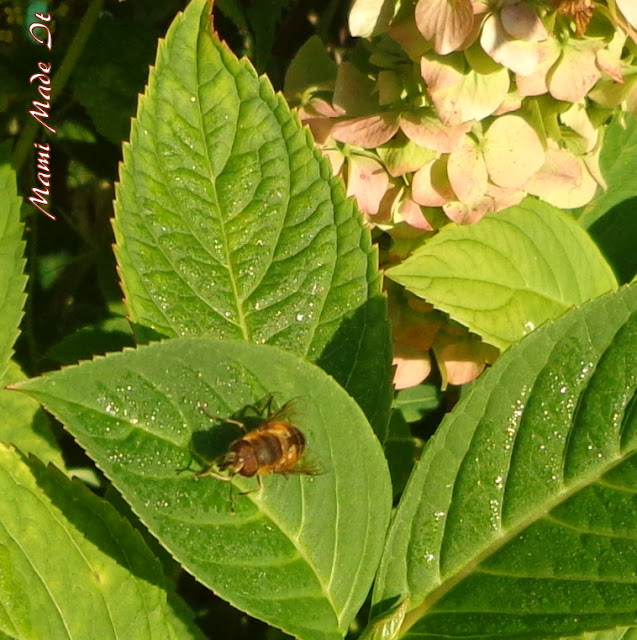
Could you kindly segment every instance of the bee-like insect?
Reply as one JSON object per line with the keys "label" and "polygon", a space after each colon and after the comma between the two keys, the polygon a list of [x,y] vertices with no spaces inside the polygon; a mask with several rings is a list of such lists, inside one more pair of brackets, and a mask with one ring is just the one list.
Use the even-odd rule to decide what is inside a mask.
{"label": "bee-like insect", "polygon": [[[295,400],[291,400],[275,411],[271,410],[272,396],[267,401],[267,416],[254,428],[247,431],[244,423],[234,418],[219,418],[215,416],[210,417],[236,425],[247,432],[241,437],[231,443],[227,452],[215,459],[208,469],[196,474],[198,478],[209,476],[226,481],[231,481],[235,475],[250,477],[256,476],[259,490],[262,486],[261,476],[269,474],[290,474],[297,473],[315,475],[321,472],[309,466],[301,464],[306,444],[306,439],[302,431],[290,422]],[[252,491],[239,494],[244,495]]]}

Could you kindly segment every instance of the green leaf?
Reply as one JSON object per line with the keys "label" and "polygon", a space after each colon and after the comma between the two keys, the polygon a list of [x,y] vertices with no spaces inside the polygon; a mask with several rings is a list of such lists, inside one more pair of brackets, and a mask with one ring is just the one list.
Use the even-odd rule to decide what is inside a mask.
{"label": "green leaf", "polygon": [[22,238],[24,226],[20,219],[21,198],[17,194],[15,173],[8,162],[4,162],[8,147],[4,144],[0,150],[0,380],[5,377],[14,342],[19,334],[19,328],[25,297],[24,291],[26,283],[24,272],[25,261],[23,257],[25,244]]}
{"label": "green leaf", "polygon": [[290,102],[296,101],[306,93],[321,90],[333,91],[338,69],[334,60],[328,52],[325,45],[317,35],[311,37],[301,46],[288,66],[285,76],[284,93]]}
{"label": "green leaf", "polygon": [[192,611],[183,600],[174,593],[168,593],[168,599],[169,607],[167,613],[167,617],[175,631],[175,636],[177,640],[207,640],[208,636],[204,634],[194,621],[194,617]]}
{"label": "green leaf", "polygon": [[[391,506],[391,485],[381,448],[358,405],[323,371],[278,348],[243,342],[190,338],[171,340],[109,356],[20,384],[19,388],[34,396],[59,418],[118,489],[144,524],[189,572],[235,606],[305,640],[330,640],[342,637],[367,595],[380,557]],[[294,420],[307,438],[306,462],[321,469],[321,475],[266,475],[261,490],[254,478],[234,477],[231,485],[214,477],[198,478],[186,468],[193,459],[211,459],[227,449],[229,441],[240,436],[239,428],[208,417],[236,415],[271,393],[280,404],[297,397],[297,414]],[[253,491],[235,498],[236,512],[232,514],[228,491]]]}
{"label": "green leaf", "polygon": [[143,20],[115,18],[111,12],[103,11],[100,16],[84,50],[77,68],[72,77],[72,86],[76,97],[92,119],[98,132],[116,145],[128,138],[131,118],[135,115],[135,106],[138,93],[143,90],[148,65],[152,63],[152,55],[156,42],[156,36],[146,14]]}
{"label": "green leaf", "polygon": [[360,405],[382,443],[386,439],[393,395],[393,369],[392,364],[393,350],[390,338],[391,330],[387,315],[387,302],[384,296],[375,296],[343,321],[338,331],[316,362],[323,369],[335,378]]}
{"label": "green leaf", "polygon": [[637,628],[620,628],[610,631],[594,632],[578,636],[581,640],[637,640]]}
{"label": "green leaf", "polygon": [[617,118],[605,128],[604,141],[600,157],[600,168],[603,176],[607,183],[607,189],[599,191],[598,195],[585,207],[578,220],[581,227],[588,228],[611,209],[627,199],[637,197],[637,185],[634,178],[637,173],[637,123],[634,117],[628,113],[624,113],[621,120]]}
{"label": "green leaf", "polygon": [[637,623],[637,411],[637,285],[599,298],[542,327],[506,353],[471,388],[428,443],[406,489],[391,528],[373,598],[379,610],[410,598],[410,607],[400,636],[412,638],[546,638],[609,630]]}
{"label": "green leaf", "polygon": [[490,344],[504,350],[548,319],[558,317],[568,309],[616,288],[617,284],[611,269],[587,234],[570,218],[559,210],[533,199],[527,199],[524,203],[496,214],[488,214],[478,224],[470,226],[449,225],[401,264],[388,270],[387,275],[473,331]]}
{"label": "green leaf", "polygon": [[215,8],[220,10],[223,15],[233,23],[240,32],[247,33],[250,31],[244,9],[238,0],[217,0],[215,3]]}
{"label": "green leaf", "polygon": [[[130,145],[125,146],[116,206],[116,252],[130,316],[142,340],[164,336],[202,335],[278,345],[311,360],[336,361],[329,354],[339,353],[339,368],[328,371],[349,390],[357,368],[374,353],[373,368],[366,368],[367,388],[382,388],[390,369],[388,325],[379,304],[367,302],[380,291],[376,252],[361,217],[305,131],[265,78],[258,78],[246,59],[240,61],[210,33],[209,4],[195,0],[175,20],[160,48],[132,129]],[[360,400],[378,433],[383,435],[389,414],[390,396],[376,394],[370,407]]]}
{"label": "green leaf", "polygon": [[72,482],[53,468],[46,469],[35,458],[25,462],[13,448],[0,444],[0,572],[0,584],[0,631],[22,640],[36,640],[60,638],[84,640],[89,636],[94,638],[142,640],[146,639],[177,638],[167,620],[166,595],[162,587],[163,579],[159,564],[145,546],[140,535],[109,505],[94,495],[79,482]]}
{"label": "green leaf", "polygon": [[46,358],[64,365],[77,363],[78,361],[87,359],[113,351],[120,351],[125,347],[133,347],[134,343],[129,324],[123,317],[113,317],[98,324],[86,326],[63,338],[46,352]]}
{"label": "green leaf", "polygon": [[635,214],[637,207],[637,197],[633,197],[618,204],[607,211],[592,224],[588,230],[591,236],[595,241],[617,275],[620,283],[626,283],[632,280],[637,273],[637,233],[637,224],[635,224]]}
{"label": "green leaf", "polygon": [[249,20],[255,39],[255,47],[254,56],[256,68],[260,71],[265,71],[269,63],[276,34],[276,27],[281,18],[281,13],[292,4],[293,0],[271,0],[267,3],[259,2],[248,5],[247,10]]}
{"label": "green leaf", "polygon": [[438,386],[430,383],[424,383],[417,386],[401,390],[397,392],[394,402],[394,408],[401,412],[405,421],[409,423],[420,421],[429,413],[439,408],[441,402],[439,390]]}
{"label": "green leaf", "polygon": [[0,378],[0,415],[2,419],[0,423],[0,442],[11,443],[24,452],[31,453],[44,462],[52,462],[60,469],[65,470],[65,465],[61,451],[53,432],[47,415],[34,400],[22,394],[15,393],[4,388],[10,384],[25,380],[26,376],[15,362],[9,361],[7,371],[4,377]]}
{"label": "green leaf", "polygon": [[399,496],[403,491],[416,461],[421,451],[423,443],[412,436],[409,427],[400,411],[394,411],[389,424],[388,435],[385,445],[385,453],[390,471],[394,498]]}

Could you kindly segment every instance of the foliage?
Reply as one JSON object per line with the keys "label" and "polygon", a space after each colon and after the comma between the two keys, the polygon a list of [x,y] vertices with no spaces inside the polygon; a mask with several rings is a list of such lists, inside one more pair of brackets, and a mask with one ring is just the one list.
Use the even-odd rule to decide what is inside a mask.
{"label": "foliage", "polygon": [[[604,176],[622,172],[620,155],[612,157],[617,166],[609,169],[608,153],[617,137],[633,129],[635,112],[637,33],[632,3],[583,0],[457,0],[419,0],[411,2],[355,0],[349,18],[350,31],[360,39],[345,53],[343,62],[335,69],[318,39],[308,40],[294,59],[286,78],[285,95],[296,105],[337,173],[347,181],[347,194],[355,196],[370,226],[384,230],[396,245],[391,260],[401,260],[418,247],[426,252],[433,231],[445,234],[449,221],[468,226],[491,214],[519,205],[529,193],[558,208],[583,210],[582,224],[589,226],[613,204],[625,201],[631,182],[609,184]],[[509,343],[473,319],[473,302],[460,314],[436,295],[400,280],[407,290],[435,305],[433,311],[414,304],[413,297],[389,289],[393,325],[398,328],[395,339],[396,387],[405,388],[419,383],[432,373],[436,361],[444,384],[463,384],[477,377],[497,356],[489,345],[505,348]],[[620,263],[624,261],[610,238],[604,236],[602,248]],[[530,302],[524,320],[537,327],[537,306]],[[608,219],[595,227],[596,238],[607,235]],[[455,325],[455,321],[477,334],[485,343]],[[480,259],[480,252],[470,251],[466,257]],[[498,315],[500,304],[485,313]],[[632,237],[624,235],[623,244],[629,245]],[[388,273],[405,272],[402,265]],[[437,311],[448,311],[451,321]],[[598,196],[600,184],[607,192]],[[500,295],[508,295],[506,283]],[[509,322],[505,315],[495,321]]]}
{"label": "foliage", "polygon": [[[436,68],[466,59],[497,83],[513,75],[511,51],[536,51],[537,37],[491,50],[483,30],[512,29],[511,15],[535,16],[561,34],[564,51],[596,43],[599,65],[632,67],[633,42],[618,50],[608,25],[618,25],[628,39],[637,18],[628,2],[592,2],[577,13],[571,3],[501,2],[482,12],[476,1],[394,3],[389,0],[357,0],[348,18],[356,45],[338,39],[347,16],[332,2],[309,7],[284,0],[266,5],[219,0],[211,29],[209,1],[95,2],[84,12],[74,3],[54,7],[53,69],[52,158],[54,222],[24,202],[38,173],[24,161],[36,138],[28,113],[33,96],[26,85],[42,49],[33,49],[19,4],[6,13],[13,22],[1,29],[0,105],[10,143],[0,147],[0,346],[0,412],[0,636],[11,638],[286,638],[316,640],[402,638],[572,638],[630,640],[637,625],[637,480],[634,462],[637,445],[637,298],[634,219],[635,121],[617,105],[632,100],[632,76],[585,99],[589,116],[595,99],[607,115],[595,121],[595,151],[581,145],[583,130],[555,69],[535,112],[488,114],[479,154],[470,144],[443,160],[418,135],[455,140],[428,112],[394,114],[385,99],[413,76],[400,60],[425,66],[432,101],[449,100],[433,88]],[[479,190],[464,170],[485,161],[490,182],[505,183],[516,154],[525,156],[518,176],[527,175],[551,144],[532,139],[541,123],[569,150],[598,163],[607,189],[573,201],[574,211],[529,197],[470,226],[448,223],[442,203],[429,204],[430,230],[392,222],[371,228],[369,206],[407,175],[430,163],[443,165],[454,191],[471,199]],[[366,136],[368,146],[342,142],[323,155],[279,92],[286,69],[286,94],[320,139],[321,125],[339,123],[341,136]],[[239,462],[220,463],[247,430],[246,442],[260,443],[262,471],[276,459],[282,472],[251,476]],[[478,93],[461,108],[472,109],[500,94],[477,83]],[[479,46],[462,46],[476,15],[483,31]],[[292,424],[303,435],[300,455],[288,445]],[[404,183],[413,193],[429,187],[422,177]],[[464,140],[481,132],[448,122]],[[392,393],[392,329],[398,393]],[[305,15],[318,16],[314,38]],[[331,173],[344,166],[345,185]]]}

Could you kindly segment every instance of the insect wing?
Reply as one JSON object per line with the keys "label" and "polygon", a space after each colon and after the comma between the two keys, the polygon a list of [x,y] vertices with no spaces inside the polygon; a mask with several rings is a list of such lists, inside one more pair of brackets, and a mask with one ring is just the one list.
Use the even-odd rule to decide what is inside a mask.
{"label": "insect wing", "polygon": [[268,415],[264,424],[275,422],[284,422],[294,424],[297,417],[300,398],[293,398],[281,406],[280,408],[273,411]]}

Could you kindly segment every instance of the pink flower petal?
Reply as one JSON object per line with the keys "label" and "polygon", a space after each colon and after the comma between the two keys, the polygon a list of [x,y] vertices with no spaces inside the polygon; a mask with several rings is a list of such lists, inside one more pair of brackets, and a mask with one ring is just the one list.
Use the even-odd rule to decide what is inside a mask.
{"label": "pink flower petal", "polygon": [[509,74],[506,68],[500,67],[491,73],[483,74],[478,73],[469,67],[464,56],[460,54],[451,54],[442,59],[425,56],[421,59],[421,74],[427,84],[428,92],[437,110],[440,120],[449,127],[473,120],[481,120],[494,112],[506,97],[510,84]]}
{"label": "pink flower petal", "polygon": [[447,126],[441,122],[437,116],[420,113],[408,112],[401,115],[400,127],[408,138],[419,145],[443,153],[448,153],[460,147],[465,134],[471,129],[472,123],[468,122],[453,126]]}
{"label": "pink flower petal", "polygon": [[584,102],[580,102],[572,105],[567,110],[560,114],[560,121],[579,135],[583,139],[580,145],[585,152],[590,152],[598,144],[600,132],[592,123],[590,119]]}
{"label": "pink flower petal", "polygon": [[623,83],[622,66],[620,60],[613,56],[610,52],[604,49],[597,53],[596,61],[598,68],[604,72],[613,79],[616,83]]}
{"label": "pink flower petal", "polygon": [[355,0],[350,11],[348,23],[349,29],[352,36],[367,38],[377,35],[386,31],[393,13],[393,9],[392,5],[384,0]]}
{"label": "pink flower petal", "polygon": [[497,186],[514,189],[522,189],[529,178],[543,165],[545,158],[544,149],[536,131],[521,117],[513,115],[504,115],[495,120],[486,133],[483,153],[490,179]]}
{"label": "pink flower petal", "polygon": [[[482,373],[486,366],[484,362],[476,362],[472,360],[461,360],[462,353],[455,355],[444,355],[437,358],[441,371],[444,367],[444,372],[443,376],[447,384],[462,385],[474,380]],[[441,359],[447,356],[449,359],[443,360]]]}
{"label": "pink flower petal", "polygon": [[335,123],[335,119],[324,117],[317,117],[305,112],[303,108],[300,108],[298,112],[301,122],[309,127],[312,133],[313,137],[317,144],[325,144],[331,133],[331,130]]}
{"label": "pink flower petal", "polygon": [[422,353],[418,354],[414,353],[411,357],[403,356],[395,356],[392,363],[397,367],[394,376],[394,385],[397,390],[409,388],[418,385],[428,377],[431,372],[432,366],[430,356],[426,353]]}
{"label": "pink flower petal", "polygon": [[627,38],[625,34],[620,31],[616,31],[611,41],[607,47],[597,52],[596,61],[598,68],[604,72],[614,80],[619,83],[624,83],[622,72],[622,61],[621,59],[624,46]]}
{"label": "pink flower petal", "polygon": [[520,203],[526,195],[525,191],[503,188],[488,182],[486,192],[471,202],[461,202],[457,201],[449,202],[443,205],[443,210],[448,217],[457,224],[468,225],[476,223],[487,213],[500,211],[509,207]]}
{"label": "pink flower petal", "polygon": [[491,363],[497,358],[498,352],[493,346],[484,344],[477,340],[460,336],[454,341],[452,336],[445,340],[441,340],[434,345],[434,352],[441,371],[444,383],[459,385],[472,381],[481,374],[487,363]]}
{"label": "pink flower petal", "polygon": [[441,206],[447,202],[455,199],[455,195],[448,180],[447,173],[447,155],[437,160],[424,166],[415,173],[412,182],[412,196],[415,202],[421,205],[434,207]]}
{"label": "pink flower petal", "polygon": [[381,198],[377,213],[368,217],[368,221],[373,224],[385,224],[392,223],[393,213],[397,205],[397,201],[404,189],[397,186],[390,186]]}
{"label": "pink flower petal", "polygon": [[505,30],[512,36],[518,39],[530,42],[539,42],[548,39],[548,33],[536,11],[531,8],[525,0],[505,0],[501,10],[500,19]]}
{"label": "pink flower petal", "polygon": [[493,115],[496,116],[517,111],[522,108],[522,97],[514,90],[508,93],[505,99],[498,108],[494,111]]}
{"label": "pink flower petal", "polygon": [[536,174],[528,182],[526,186],[528,192],[559,208],[576,208],[588,204],[594,196],[598,186],[595,180],[586,168],[583,161],[563,149],[551,149],[546,152],[546,162]]}
{"label": "pink flower petal", "polygon": [[389,34],[392,39],[396,41],[413,61],[418,61],[423,54],[431,50],[431,43],[425,39],[418,29],[413,13],[409,13],[405,18],[393,23],[389,29]]}
{"label": "pink flower petal", "polygon": [[331,147],[327,147],[322,149],[322,154],[329,160],[332,170],[332,174],[337,175],[341,170],[343,166],[345,158],[342,152],[333,145]]}
{"label": "pink flower petal", "polygon": [[465,136],[462,147],[450,154],[448,161],[447,172],[450,184],[458,200],[464,203],[470,203],[484,196],[487,185],[487,171],[484,159],[475,141],[470,136]]}
{"label": "pink flower petal", "polygon": [[348,163],[348,173],[347,196],[355,196],[360,210],[369,215],[376,215],[379,211],[380,203],[389,185],[389,179],[387,174],[380,163],[371,158],[352,154]]}
{"label": "pink flower petal", "polygon": [[537,48],[539,59],[538,63],[534,71],[529,75],[516,74],[516,84],[519,94],[524,97],[529,96],[543,95],[548,92],[547,79],[547,74],[559,57],[561,51],[558,43],[553,37],[547,40],[537,44]]}
{"label": "pink flower petal", "polygon": [[339,117],[345,115],[345,112],[341,109],[333,106],[330,102],[318,97],[313,97],[305,108],[308,114],[313,111],[318,115],[331,118]]}
{"label": "pink flower petal", "polygon": [[447,0],[419,0],[415,9],[415,17],[418,28],[425,38],[433,42],[434,50],[441,55],[445,55],[460,48],[466,38],[473,28],[473,11],[471,0],[455,0],[451,2]]}
{"label": "pink flower petal", "polygon": [[335,140],[359,146],[365,148],[375,148],[385,143],[392,138],[399,128],[397,113],[383,113],[368,116],[340,121],[333,125],[331,135]]}
{"label": "pink flower petal", "polygon": [[456,201],[450,202],[443,205],[443,209],[448,218],[457,224],[464,225],[470,225],[479,221],[485,214],[491,210],[492,204],[492,199],[483,194],[481,197],[472,202],[467,203]]}
{"label": "pink flower petal", "polygon": [[522,75],[530,75],[538,66],[540,59],[540,51],[536,42],[530,42],[512,39],[500,22],[496,15],[491,15],[486,20],[483,26],[480,39],[480,43],[485,52],[495,61],[513,71]]}
{"label": "pink flower petal", "polygon": [[425,217],[420,206],[409,197],[405,197],[399,208],[399,213],[405,222],[411,226],[421,230],[432,231],[433,227],[432,226]]}
{"label": "pink flower petal", "polygon": [[601,74],[596,64],[596,54],[601,44],[584,40],[569,40],[564,47],[560,59],[548,75],[548,87],[552,96],[557,99],[572,102],[576,102],[584,98],[588,92],[600,78]]}
{"label": "pink flower petal", "polygon": [[500,187],[491,183],[489,183],[487,187],[487,194],[492,200],[493,204],[490,210],[494,212],[500,211],[512,206],[519,204],[523,200],[526,195],[526,192],[522,190]]}

